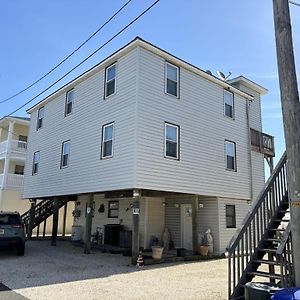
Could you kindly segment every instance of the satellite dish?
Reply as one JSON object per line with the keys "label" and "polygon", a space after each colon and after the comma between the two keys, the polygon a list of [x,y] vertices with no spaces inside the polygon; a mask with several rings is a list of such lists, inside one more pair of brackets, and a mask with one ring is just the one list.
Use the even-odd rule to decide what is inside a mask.
{"label": "satellite dish", "polygon": [[216,72],[219,78],[223,81],[225,81],[226,77],[225,76],[223,72],[222,74],[222,72],[218,70],[217,72]]}
{"label": "satellite dish", "polygon": [[210,70],[206,70],[206,73],[210,75],[212,75],[212,72]]}

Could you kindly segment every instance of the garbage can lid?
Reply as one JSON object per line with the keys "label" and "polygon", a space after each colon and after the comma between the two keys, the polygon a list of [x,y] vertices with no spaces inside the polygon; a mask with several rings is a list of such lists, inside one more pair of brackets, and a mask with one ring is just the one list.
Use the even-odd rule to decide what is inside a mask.
{"label": "garbage can lid", "polygon": [[273,292],[281,290],[283,289],[277,285],[273,283],[263,282],[249,282],[245,284],[246,288],[248,288],[263,291],[270,292],[268,293]]}
{"label": "garbage can lid", "polygon": [[273,295],[271,299],[274,300],[300,300],[300,289],[299,287],[297,288],[284,289],[280,291],[278,291]]}

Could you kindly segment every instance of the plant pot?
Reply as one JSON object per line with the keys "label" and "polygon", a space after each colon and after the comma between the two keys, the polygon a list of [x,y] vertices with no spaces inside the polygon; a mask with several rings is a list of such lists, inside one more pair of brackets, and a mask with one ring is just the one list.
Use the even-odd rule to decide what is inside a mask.
{"label": "plant pot", "polygon": [[199,246],[199,254],[202,256],[206,256],[208,255],[209,247],[208,245],[203,245]]}
{"label": "plant pot", "polygon": [[161,260],[162,259],[162,255],[164,248],[159,246],[152,246],[152,258],[157,260]]}

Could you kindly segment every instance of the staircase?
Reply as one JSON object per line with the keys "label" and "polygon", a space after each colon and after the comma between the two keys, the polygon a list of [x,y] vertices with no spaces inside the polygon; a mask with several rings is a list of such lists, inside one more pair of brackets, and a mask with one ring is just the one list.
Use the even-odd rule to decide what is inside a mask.
{"label": "staircase", "polygon": [[[53,215],[54,200],[52,199],[48,199],[40,202],[36,205],[34,207],[33,214],[32,212],[32,217],[30,215],[31,209],[24,213],[21,217],[25,226],[27,234],[35,228],[38,227],[37,230],[37,236],[39,236],[39,230],[40,224],[44,222],[44,227],[43,236],[45,237],[46,220],[52,215]],[[58,209],[59,209],[69,202],[72,199],[68,198],[63,198],[58,201]],[[30,219],[32,218],[31,224],[30,223]]]}
{"label": "staircase", "polygon": [[247,282],[254,281],[275,283],[285,287],[293,286],[293,267],[291,245],[291,232],[289,224],[289,208],[286,167],[286,153],[284,153],[270,177],[248,213],[239,229],[233,237],[228,247],[228,287],[229,299],[244,299],[244,287]]}

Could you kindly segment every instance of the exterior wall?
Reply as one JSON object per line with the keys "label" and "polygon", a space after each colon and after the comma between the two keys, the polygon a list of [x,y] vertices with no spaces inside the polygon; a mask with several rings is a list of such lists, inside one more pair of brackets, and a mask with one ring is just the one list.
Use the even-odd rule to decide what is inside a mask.
{"label": "exterior wall", "polygon": [[25,212],[30,208],[30,204],[28,200],[21,200],[21,192],[17,191],[7,190],[0,190],[0,210],[7,211],[18,211],[21,215]]}
{"label": "exterior wall", "polygon": [[[164,59],[146,50],[141,48],[140,59],[138,101],[138,126],[137,161],[136,173],[137,179],[137,187],[149,189],[181,192],[211,196],[223,196],[250,199],[249,177],[250,173],[248,135],[246,116],[246,100],[235,93],[235,120],[223,116],[223,88],[183,68],[180,68],[180,100],[164,93]],[[164,121],[175,124],[180,126],[180,161],[164,158]],[[225,139],[236,142],[237,158],[237,172],[225,171]]]}
{"label": "exterior wall", "polygon": [[[104,68],[90,77],[75,86],[75,97],[72,115],[64,117],[65,97],[66,90],[45,105],[45,114],[42,128],[36,132],[37,109],[31,114],[30,139],[28,146],[27,157],[28,165],[25,171],[25,179],[24,198],[35,198],[49,196],[60,195],[133,188],[134,182],[135,133],[136,97],[136,90],[137,48],[118,59],[117,66],[116,94],[104,100]],[[115,121],[114,134],[114,157],[109,159],[100,160],[102,125]],[[69,168],[60,169],[62,141],[71,140]],[[38,174],[31,176],[31,167],[34,151],[40,151],[40,161]],[[111,61],[109,65],[116,61]]]}
{"label": "exterior wall", "polygon": [[[248,212],[250,207],[246,200],[242,200],[234,199],[218,198],[219,225],[220,239],[219,251],[220,253],[224,253],[232,237],[233,236]],[[225,206],[228,205],[235,205],[236,219],[236,228],[226,228],[226,213]]]}

